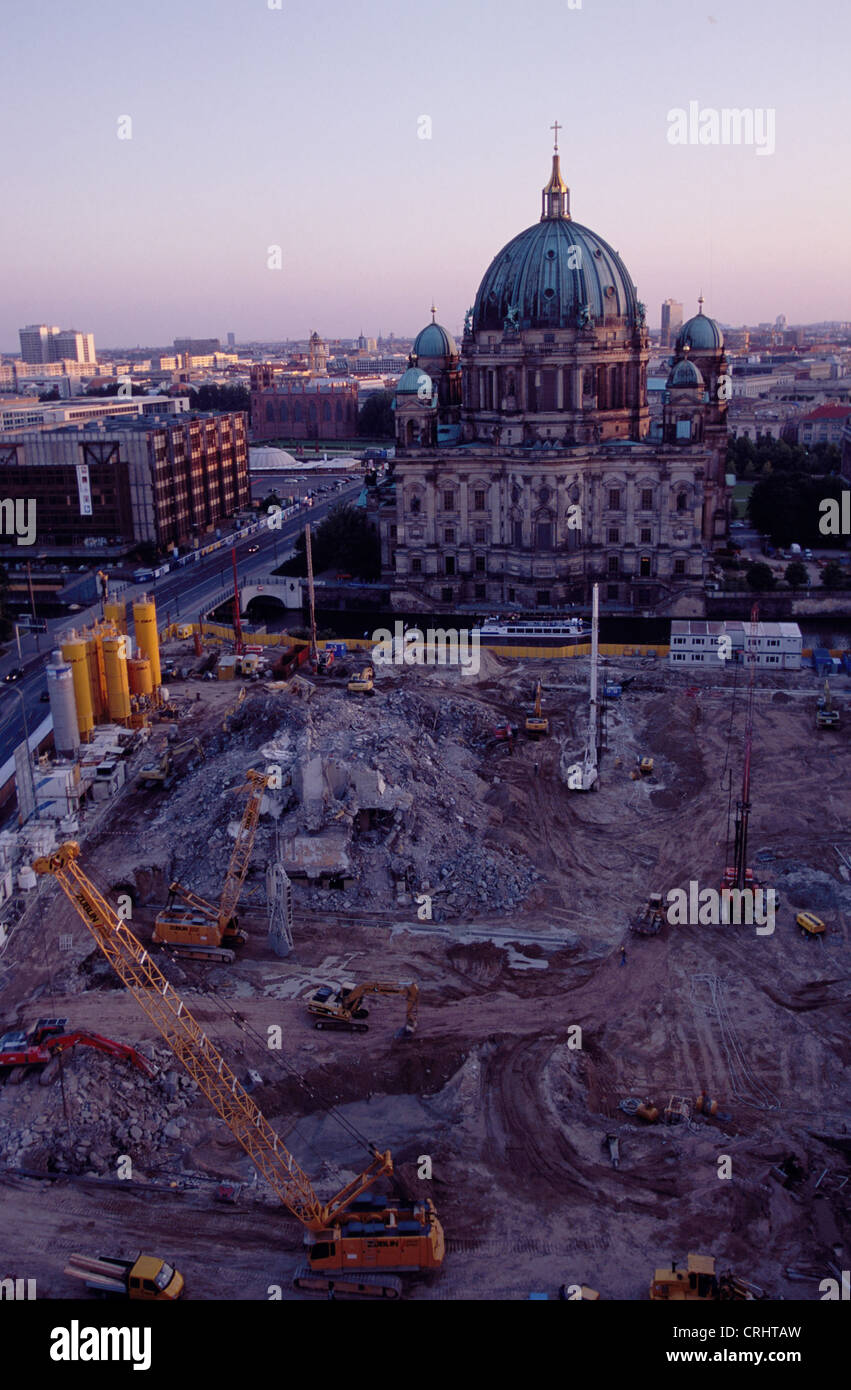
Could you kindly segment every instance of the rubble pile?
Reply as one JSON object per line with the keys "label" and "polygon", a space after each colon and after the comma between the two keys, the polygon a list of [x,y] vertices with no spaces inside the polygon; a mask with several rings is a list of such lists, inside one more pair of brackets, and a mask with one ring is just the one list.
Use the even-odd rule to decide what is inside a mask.
{"label": "rubble pile", "polygon": [[[18,1086],[7,1084],[0,1091],[0,1164],[11,1168],[118,1177],[119,1160],[125,1155],[141,1172],[150,1172],[165,1161],[172,1168],[180,1146],[192,1137],[192,1122],[186,1112],[199,1090],[193,1079],[173,1070],[173,1057],[168,1049],[144,1044],[138,1049],[163,1069],[153,1080],[104,1056],[81,1049],[64,1061],[62,1085],[55,1070],[31,1071]],[[63,1091],[69,1122],[63,1109]]]}

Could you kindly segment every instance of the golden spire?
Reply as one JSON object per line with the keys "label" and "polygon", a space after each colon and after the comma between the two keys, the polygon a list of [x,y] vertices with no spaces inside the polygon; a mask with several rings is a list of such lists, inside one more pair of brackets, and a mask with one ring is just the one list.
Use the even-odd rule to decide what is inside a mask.
{"label": "golden spire", "polygon": [[569,189],[562,177],[558,149],[558,132],[561,127],[557,121],[550,128],[555,131],[554,150],[552,158],[552,169],[550,178],[542,193],[542,209],[541,220],[547,220],[569,218]]}

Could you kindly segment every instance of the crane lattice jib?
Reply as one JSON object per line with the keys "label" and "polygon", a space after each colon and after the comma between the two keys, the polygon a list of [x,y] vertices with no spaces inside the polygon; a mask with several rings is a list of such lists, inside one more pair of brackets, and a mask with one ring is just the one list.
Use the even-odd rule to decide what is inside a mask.
{"label": "crane lattice jib", "polygon": [[237,906],[248,869],[253,848],[263,795],[270,778],[251,769],[247,775],[250,792],[232,853],[220,902],[218,918],[220,931],[224,933],[233,917]]}
{"label": "crane lattice jib", "polygon": [[372,1164],[326,1203],[321,1202],[305,1174],[137,938],[77,865],[78,845],[69,841],[51,855],[34,861],[35,872],[53,874],[107,959],[189,1075],[193,1078],[261,1174],[291,1213],[311,1231],[322,1230],[379,1177],[392,1171],[391,1155],[374,1150]]}

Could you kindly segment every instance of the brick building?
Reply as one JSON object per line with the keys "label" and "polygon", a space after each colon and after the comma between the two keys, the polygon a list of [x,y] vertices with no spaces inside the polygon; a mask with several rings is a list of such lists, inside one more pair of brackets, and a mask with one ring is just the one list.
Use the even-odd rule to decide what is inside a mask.
{"label": "brick building", "polygon": [[247,424],[245,412],[164,417],[147,416],[88,424],[28,429],[0,434],[0,496],[36,500],[37,545],[79,545],[88,537],[102,537],[129,545],[147,540],[164,549],[202,535],[250,505]]}
{"label": "brick building", "polygon": [[329,441],[355,438],[357,432],[358,404],[358,388],[356,383],[334,381],[322,376],[308,376],[289,373],[270,364],[260,364],[251,367],[251,405],[252,439],[258,441],[283,438],[294,440]]}

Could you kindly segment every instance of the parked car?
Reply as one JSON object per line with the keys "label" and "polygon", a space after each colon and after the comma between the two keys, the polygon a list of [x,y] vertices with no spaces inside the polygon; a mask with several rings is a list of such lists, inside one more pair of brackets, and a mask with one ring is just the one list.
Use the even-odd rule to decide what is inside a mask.
{"label": "parked car", "polygon": [[39,699],[41,703],[49,703],[49,691],[45,690],[41,692]]}
{"label": "parked car", "polygon": [[805,548],[803,552],[803,559],[809,561],[813,561],[814,557],[812,550],[809,548]]}

